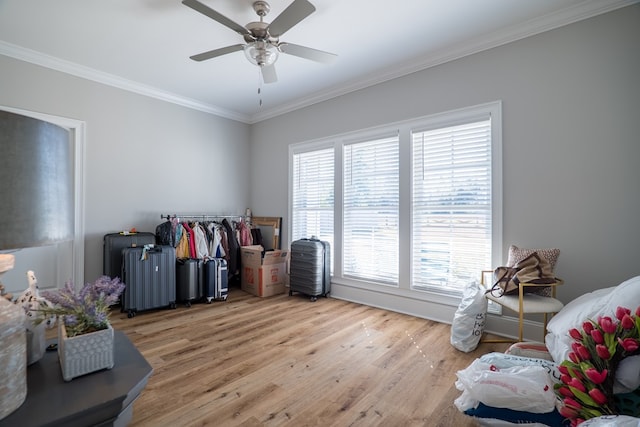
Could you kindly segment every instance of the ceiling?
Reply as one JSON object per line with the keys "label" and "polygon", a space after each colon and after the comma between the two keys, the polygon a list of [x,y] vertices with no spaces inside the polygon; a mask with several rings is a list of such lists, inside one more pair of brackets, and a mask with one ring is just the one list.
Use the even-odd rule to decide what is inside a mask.
{"label": "ceiling", "polygon": [[[337,54],[337,59],[330,65],[281,54],[275,64],[279,81],[271,84],[263,84],[258,67],[249,63],[241,51],[201,62],[190,60],[190,55],[244,42],[239,34],[175,0],[0,0],[0,53],[86,78],[248,123],[252,123],[333,97],[528,36],[632,4],[637,0],[403,0],[394,2],[379,0],[310,0],[317,10],[284,34],[280,40]],[[252,8],[253,0],[200,0],[206,5],[241,25],[259,20]],[[271,23],[293,0],[270,0],[271,10],[264,20]]]}

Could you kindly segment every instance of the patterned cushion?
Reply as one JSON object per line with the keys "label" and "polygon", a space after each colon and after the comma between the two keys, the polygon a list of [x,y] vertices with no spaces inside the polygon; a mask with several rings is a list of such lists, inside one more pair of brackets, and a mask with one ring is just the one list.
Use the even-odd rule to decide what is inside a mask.
{"label": "patterned cushion", "polygon": [[[556,248],[540,249],[528,249],[520,248],[512,244],[509,248],[507,266],[511,267],[528,256],[535,252],[548,261],[551,267],[553,273],[560,253],[560,250]],[[552,297],[552,287],[541,287],[533,291],[529,291],[543,296]]]}
{"label": "patterned cushion", "polygon": [[552,271],[554,271],[561,250],[555,248],[543,249],[528,249],[520,248],[514,245],[509,246],[509,251],[507,265],[509,267],[513,266],[517,263],[533,253],[536,252],[543,257],[550,263]]}

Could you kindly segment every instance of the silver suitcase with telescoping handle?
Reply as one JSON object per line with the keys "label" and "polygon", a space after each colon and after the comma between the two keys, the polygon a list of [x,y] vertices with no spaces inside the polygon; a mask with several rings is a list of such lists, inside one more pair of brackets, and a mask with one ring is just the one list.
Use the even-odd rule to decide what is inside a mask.
{"label": "silver suitcase with telescoping handle", "polygon": [[210,303],[214,300],[226,301],[228,296],[228,270],[227,261],[223,258],[209,258],[204,260],[202,267],[203,277],[203,292],[207,302]]}
{"label": "silver suitcase with telescoping handle", "polygon": [[330,292],[331,288],[330,271],[330,243],[312,238],[310,239],[302,239],[292,242],[290,254],[290,287],[289,296],[296,292],[310,296],[312,301],[316,301],[318,295],[326,297]]}
{"label": "silver suitcase with telescoping handle", "polygon": [[202,296],[202,276],[201,272],[202,266],[202,260],[191,258],[182,258],[176,260],[176,295],[177,301],[184,303],[186,307],[191,307],[192,303],[201,300]]}

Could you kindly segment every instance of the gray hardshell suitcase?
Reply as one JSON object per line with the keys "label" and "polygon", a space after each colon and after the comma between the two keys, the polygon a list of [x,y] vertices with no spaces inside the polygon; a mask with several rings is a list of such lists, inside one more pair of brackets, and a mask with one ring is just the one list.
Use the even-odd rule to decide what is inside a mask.
{"label": "gray hardshell suitcase", "polygon": [[310,296],[312,301],[315,301],[319,295],[326,296],[330,293],[331,284],[330,277],[330,246],[328,242],[315,239],[303,239],[292,242],[290,254],[290,288],[289,295],[293,295],[293,291]]}
{"label": "gray hardshell suitcase", "polygon": [[177,300],[184,303],[188,307],[190,307],[192,302],[199,301],[202,297],[202,259],[185,258],[176,260],[176,286]]}
{"label": "gray hardshell suitcase", "polygon": [[223,258],[206,258],[202,266],[203,280],[203,292],[208,304],[215,300],[219,300],[226,301],[228,296],[228,270],[227,261]]}
{"label": "gray hardshell suitcase", "polygon": [[124,248],[137,247],[142,247],[148,244],[155,244],[155,234],[148,232],[138,232],[136,233],[110,233],[105,235],[103,239],[103,274],[112,278],[117,277],[121,278],[122,260],[122,251]]}
{"label": "gray hardshell suitcase", "polygon": [[122,267],[122,280],[126,285],[123,298],[122,311],[127,311],[129,319],[139,311],[165,307],[176,308],[176,290],[175,249],[171,246],[151,246],[122,249],[123,262]]}

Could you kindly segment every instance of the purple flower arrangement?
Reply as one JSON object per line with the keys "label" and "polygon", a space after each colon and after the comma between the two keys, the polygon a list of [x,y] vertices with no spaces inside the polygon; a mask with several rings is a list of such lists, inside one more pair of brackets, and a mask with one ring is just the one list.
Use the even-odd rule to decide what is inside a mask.
{"label": "purple flower arrangement", "polygon": [[559,367],[561,374],[561,384],[556,385],[556,393],[563,402],[563,407],[559,410],[563,417],[569,419],[572,427],[577,426],[587,419],[610,414],[616,414],[613,396],[613,388],[616,368],[622,359],[629,356],[640,354],[640,306],[632,313],[628,308],[618,307],[615,314],[616,319],[606,316],[599,317],[596,321],[588,320],[583,323],[582,330],[572,329],[568,333],[573,339],[572,350],[568,355],[568,360],[563,361]]}
{"label": "purple flower arrangement", "polygon": [[111,278],[107,276],[102,276],[93,283],[87,283],[78,292],[70,281],[66,283],[64,288],[54,291],[43,291],[43,294],[54,306],[37,310],[46,315],[55,315],[62,319],[69,337],[80,335],[108,328],[110,311],[110,307],[116,304],[126,285],[117,278]]}

